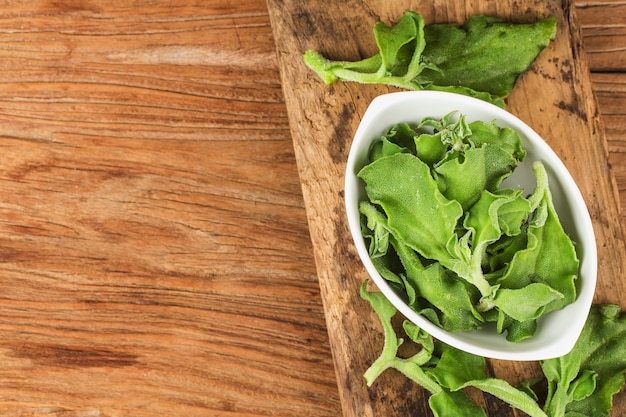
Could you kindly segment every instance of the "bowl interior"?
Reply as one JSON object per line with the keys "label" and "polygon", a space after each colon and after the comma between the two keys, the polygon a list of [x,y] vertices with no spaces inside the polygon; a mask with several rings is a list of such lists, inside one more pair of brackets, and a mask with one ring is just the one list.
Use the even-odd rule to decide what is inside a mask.
{"label": "bowl interior", "polygon": [[[591,219],[580,191],[563,163],[545,141],[521,120],[502,109],[480,100],[456,94],[430,91],[413,91],[387,94],[374,99],[365,113],[354,137],[346,168],[345,189],[346,208],[349,224],[359,255],[369,274],[378,287],[403,315],[441,341],[465,351],[487,357],[511,360],[539,360],[562,356],[571,350],[579,336],[588,314],[595,290],[597,266],[596,244]],[[371,143],[379,139],[394,124],[402,122],[416,123],[425,117],[441,117],[456,110],[469,121],[480,120],[487,122],[494,121],[498,126],[512,128],[520,134],[527,156],[510,177],[506,179],[504,185],[524,189],[526,194],[532,192],[537,184],[532,167],[534,161],[539,160],[543,162],[548,173],[555,208],[565,230],[575,243],[580,262],[580,269],[577,284],[578,295],[576,301],[563,309],[549,313],[539,319],[537,331],[533,337],[521,342],[509,342],[488,325],[477,331],[452,333],[443,330],[412,310],[378,273],[370,260],[365,242],[360,229],[360,215],[358,209],[358,202],[366,199],[364,184],[356,175],[367,162],[367,155]]]}

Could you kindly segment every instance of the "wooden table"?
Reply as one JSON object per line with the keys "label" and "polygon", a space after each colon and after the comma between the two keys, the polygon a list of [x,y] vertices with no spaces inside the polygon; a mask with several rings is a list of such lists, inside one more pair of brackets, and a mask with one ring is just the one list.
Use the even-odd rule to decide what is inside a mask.
{"label": "wooden table", "polygon": [[[311,242],[267,6],[263,0],[123,2],[41,0],[34,2],[3,2],[0,8],[0,257],[2,291],[0,297],[0,416],[298,416],[319,417],[340,415],[342,407],[333,362]],[[626,9],[623,1],[577,1],[576,8],[608,143],[608,157],[622,204],[626,204]],[[624,394],[618,396],[615,416],[626,413]]]}

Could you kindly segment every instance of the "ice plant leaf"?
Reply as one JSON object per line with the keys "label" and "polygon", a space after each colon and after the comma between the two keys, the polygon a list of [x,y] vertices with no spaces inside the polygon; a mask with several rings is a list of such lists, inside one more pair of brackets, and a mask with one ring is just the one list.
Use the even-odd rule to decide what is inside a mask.
{"label": "ice plant leaf", "polygon": [[379,52],[361,61],[335,61],[327,59],[317,51],[309,50],[304,53],[304,61],[327,85],[339,80],[366,83],[386,84],[409,90],[428,89],[453,92],[479,98],[504,108],[504,98],[509,94],[517,79],[532,63],[553,38],[556,32],[556,21],[554,16],[532,24],[517,24],[505,22],[489,16],[477,16],[470,18],[462,27],[455,24],[440,24],[424,25],[423,18],[417,13],[407,10],[394,26],[388,26],[381,22],[375,23],[373,31]]}

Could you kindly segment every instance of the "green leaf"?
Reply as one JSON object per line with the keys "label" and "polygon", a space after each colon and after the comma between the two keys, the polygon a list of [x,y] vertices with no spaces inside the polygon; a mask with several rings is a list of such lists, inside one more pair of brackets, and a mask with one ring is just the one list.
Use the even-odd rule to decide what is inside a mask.
{"label": "green leaf", "polygon": [[454,234],[457,222],[463,213],[459,202],[448,200],[440,193],[427,165],[414,155],[401,153],[379,159],[364,167],[357,175],[366,183],[366,191],[371,202],[381,206],[387,215],[389,227],[398,238],[426,258],[443,261],[450,260],[451,256],[447,251],[446,244]]}
{"label": "green leaf", "polygon": [[442,352],[439,360],[434,368],[428,372],[444,387],[454,392],[471,386],[493,395],[533,417],[547,417],[534,399],[525,392],[512,386],[507,382],[501,379],[488,377],[485,368],[485,358],[464,352],[446,345],[442,344]]}
{"label": "green leaf", "polygon": [[535,377],[537,378],[532,378],[528,380],[522,381],[516,388],[524,392],[536,401],[538,402],[539,400],[537,393],[531,388],[542,381],[543,381],[543,378],[539,377]]}
{"label": "green leaf", "polygon": [[[572,352],[564,357],[562,361],[569,361],[571,357],[574,363],[579,363],[583,374],[592,372],[597,375],[595,379],[596,387],[592,394],[577,401],[573,401],[566,406],[567,414],[574,413],[589,417],[604,417],[609,416],[612,406],[612,397],[623,388],[625,383],[626,367],[626,314],[621,311],[621,307],[616,305],[593,305],[583,331]],[[576,389],[573,394],[578,394]],[[544,361],[542,368],[546,366]]]}
{"label": "green leaf", "polygon": [[521,194],[521,190],[501,190],[497,193],[500,197],[505,196],[508,200],[498,208],[497,214],[498,216],[498,225],[504,235],[511,236],[516,236],[520,234],[528,218],[530,210],[530,204]]}
{"label": "green leaf", "polygon": [[403,320],[403,328],[405,332],[412,342],[421,345],[423,351],[428,352],[429,360],[434,351],[434,341],[432,336],[418,326],[407,320]]}
{"label": "green leaf", "polygon": [[407,275],[407,282],[415,289],[416,295],[425,299],[437,309],[438,321],[441,327],[451,332],[475,330],[481,327],[483,320],[480,314],[474,306],[478,299],[478,292],[471,288],[463,281],[454,276],[450,271],[446,271],[439,263],[434,263],[421,270]]}
{"label": "green leaf", "polygon": [[439,326],[450,331],[465,331],[479,328],[482,323],[483,319],[474,306],[478,298],[477,291],[460,280],[450,271],[445,269],[438,263],[432,263],[425,268],[417,252],[391,235],[390,241],[406,272],[406,276],[403,282],[410,302],[412,295],[427,300],[430,305],[437,308],[433,312],[437,319],[413,303],[409,302],[419,313],[423,314]]}
{"label": "green leaf", "polygon": [[492,301],[500,310],[515,320],[522,322],[537,319],[545,311],[545,306],[554,301],[563,298],[563,295],[549,286],[541,283],[532,283],[519,289],[499,289]]}
{"label": "green leaf", "polygon": [[371,258],[372,262],[376,269],[383,278],[393,284],[398,284],[396,287],[408,292],[407,288],[405,288],[405,283],[401,276],[398,274],[390,261],[390,255],[389,252],[386,256],[382,256],[376,257]]}
{"label": "green leaf", "polygon": [[464,221],[464,228],[473,230],[473,235],[472,244],[475,249],[479,247],[486,251],[487,245],[496,241],[505,233],[510,236],[519,234],[522,225],[529,215],[530,210],[530,206],[527,200],[522,197],[521,191],[509,192],[500,192],[495,194],[486,190],[481,193],[480,198],[470,209]]}
{"label": "green leaf", "polygon": [[537,320],[530,320],[522,322],[513,320],[506,327],[507,334],[506,335],[506,340],[513,342],[519,342],[526,339],[531,337],[535,334],[537,327]]}
{"label": "green leaf", "polygon": [[418,128],[429,127],[433,128],[434,132],[440,135],[442,142],[453,150],[457,151],[468,148],[467,140],[472,133],[472,132],[464,116],[460,115],[455,121],[455,116],[457,115],[458,111],[452,111],[440,118],[426,117],[419,123]]}
{"label": "green leaf", "polygon": [[527,230],[527,223],[522,223],[520,229],[520,233],[514,236],[508,236],[504,233],[499,240],[489,245],[486,250],[488,255],[489,271],[494,280],[500,279],[505,272],[505,268],[509,265],[515,253],[528,247]]}
{"label": "green leaf", "polygon": [[369,151],[369,158],[371,162],[382,157],[392,155],[396,153],[408,152],[410,151],[395,143],[391,142],[387,137],[382,137],[380,141],[373,143]]}
{"label": "green leaf", "polygon": [[466,385],[468,381],[478,380],[487,378],[485,367],[485,360],[483,357],[465,352],[442,343],[440,345],[441,351],[439,360],[434,368],[428,371],[429,375],[433,376],[440,385],[453,391],[461,389]]}
{"label": "green leaf", "polygon": [[360,294],[363,299],[369,301],[379,318],[383,327],[385,340],[381,354],[363,375],[369,387],[381,373],[390,368],[394,368],[422,386],[434,395],[443,390],[431,377],[427,375],[422,366],[430,360],[432,351],[432,337],[425,332],[421,333],[415,329],[411,329],[411,336],[417,338],[422,337],[431,341],[424,342],[426,347],[411,357],[404,359],[397,357],[398,348],[404,341],[397,336],[391,320],[397,311],[388,299],[381,293],[367,291],[367,281],[361,285]]}
{"label": "green leaf", "polygon": [[568,393],[573,401],[579,401],[586,398],[594,392],[596,387],[597,379],[597,372],[590,370],[583,370],[578,378],[573,381],[569,388]]}
{"label": "green leaf", "polygon": [[506,272],[498,281],[502,288],[515,289],[521,289],[532,283],[542,283],[561,293],[563,297],[555,299],[545,307],[544,313],[561,308],[575,300],[576,290],[574,282],[578,273],[579,263],[573,243],[563,229],[553,205],[545,170],[542,164],[537,162],[534,166],[538,181],[537,189],[529,198],[532,207],[537,207],[533,214],[534,217],[527,230],[527,247],[515,253]]}
{"label": "green leaf", "polygon": [[483,190],[495,191],[503,179],[512,173],[513,169],[517,166],[517,161],[507,152],[499,146],[485,143],[482,147],[469,149],[464,153],[463,158],[457,158],[444,162],[435,168],[439,187],[443,195],[450,200],[456,200],[460,202],[464,210],[469,209],[480,197]]}
{"label": "green leaf", "polygon": [[455,392],[442,391],[429,397],[429,404],[435,417],[457,417],[461,416],[466,417],[487,417],[484,410],[470,400],[465,393],[459,391]]}
{"label": "green leaf", "polygon": [[468,382],[465,387],[472,386],[497,397],[504,401],[513,407],[522,411],[532,417],[548,417],[532,396],[528,395],[524,390],[517,389],[504,380],[496,378],[487,378]]}
{"label": "green leaf", "polygon": [[365,221],[365,231],[372,232],[365,235],[370,239],[369,254],[371,258],[376,258],[386,255],[389,245],[389,232],[385,215],[378,210],[373,204],[363,201],[359,203],[359,211],[364,217]]}
{"label": "green leaf", "polygon": [[448,147],[442,142],[441,133],[433,134],[428,134],[424,133],[415,138],[416,155],[423,161],[431,167],[444,158]]}
{"label": "green leaf", "polygon": [[424,62],[435,66],[438,70],[424,69],[417,79],[417,83],[429,83],[440,86],[464,86],[475,90],[488,92],[497,97],[507,97],[520,74],[526,71],[535,58],[549,43],[556,33],[556,19],[552,17],[533,24],[512,24],[489,16],[473,16],[461,28],[455,24],[437,24],[425,26],[424,33],[426,46],[421,56]]}
{"label": "green leaf", "polygon": [[329,84],[339,80],[366,83],[386,84],[409,90],[429,89],[453,92],[475,97],[504,107],[503,98],[507,96],[520,74],[526,70],[555,35],[555,21],[554,17],[532,24],[515,24],[502,22],[490,17],[478,16],[471,18],[462,28],[452,24],[437,24],[425,26],[422,17],[414,12],[406,11],[394,26],[389,27],[379,21],[374,27],[374,36],[379,50],[375,55],[357,62],[328,60],[316,51],[310,50],[304,53],[304,63],[319,75],[325,83]]}
{"label": "green leaf", "polygon": [[385,75],[390,75],[408,78],[409,80],[416,76],[421,70],[420,62],[421,54],[425,46],[424,41],[424,23],[423,19],[419,14],[412,12],[405,12],[395,26],[390,27],[381,22],[376,23],[374,27],[374,34],[381,57]]}
{"label": "green leaf", "polygon": [[512,155],[513,158],[520,162],[524,160],[526,156],[526,152],[523,148],[521,139],[518,133],[514,130],[510,128],[501,128],[493,121],[488,123],[483,121],[477,120],[469,124],[472,134],[470,141],[477,147],[481,147],[483,144],[488,143],[499,146]]}
{"label": "green leaf", "polygon": [[398,123],[391,128],[384,137],[391,142],[394,143],[412,153],[415,154],[415,137],[419,134],[407,123]]}

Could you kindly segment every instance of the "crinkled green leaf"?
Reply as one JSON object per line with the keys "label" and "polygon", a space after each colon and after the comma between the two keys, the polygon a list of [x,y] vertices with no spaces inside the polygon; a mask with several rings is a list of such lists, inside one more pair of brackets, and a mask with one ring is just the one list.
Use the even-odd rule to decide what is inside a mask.
{"label": "crinkled green leaf", "polygon": [[425,26],[422,17],[414,12],[406,11],[395,25],[390,27],[380,22],[374,26],[374,34],[379,51],[371,57],[357,62],[328,60],[316,51],[309,50],[304,53],[304,62],[328,84],[339,80],[366,83],[386,84],[410,90],[431,89],[469,95],[504,107],[503,98],[508,95],[519,75],[529,67],[543,48],[548,45],[555,33],[555,19],[551,18],[532,24],[515,24],[502,22],[490,17],[479,16],[469,19],[462,28],[454,24],[436,24]]}
{"label": "crinkled green leaf", "polygon": [[404,268],[407,275],[412,276],[418,276],[425,267],[420,257],[416,251],[392,235],[390,239],[392,245],[395,250],[400,262]]}
{"label": "crinkled green leaf", "polygon": [[[533,319],[521,322],[516,320],[511,319],[511,322],[506,325],[505,328],[507,332],[506,336],[506,340],[513,342],[519,342],[526,339],[531,337],[535,334],[537,327],[537,320]],[[503,328],[498,331],[502,332]]]}
{"label": "crinkled green leaf", "polygon": [[[440,327],[450,331],[464,331],[479,328],[483,320],[480,314],[476,310],[474,306],[478,298],[478,293],[472,288],[468,288],[467,284],[455,277],[453,273],[445,269],[438,263],[432,263],[425,267],[422,262],[419,255],[411,248],[391,235],[390,241],[405,270],[406,275],[402,277],[409,303],[417,311],[425,315]],[[433,310],[428,309],[424,310],[414,300],[418,297],[427,301],[430,306],[437,307]]]}
{"label": "crinkled green leaf", "polygon": [[431,356],[434,350],[434,340],[432,336],[415,324],[407,320],[403,320],[403,328],[408,337],[415,343],[421,345],[422,349],[427,351]]}
{"label": "crinkled green leaf", "polygon": [[412,153],[415,154],[415,138],[418,133],[407,123],[398,123],[389,130],[385,136],[389,141],[394,143],[401,147],[405,148]]}
{"label": "crinkled green leaf", "polygon": [[429,82],[436,85],[458,85],[468,87],[478,91],[485,91],[499,97],[507,97],[520,74],[526,71],[535,58],[549,43],[556,33],[556,19],[552,17],[533,24],[512,24],[493,17],[483,16],[473,16],[461,27],[454,24],[435,24],[426,26],[424,32],[426,46],[422,54],[424,62],[435,66],[438,70],[425,69],[418,77],[418,83]]}
{"label": "crinkled green leaf", "polygon": [[409,290],[405,286],[405,282],[391,264],[389,255],[384,256],[372,258],[372,262],[379,274],[386,280],[392,284],[398,284],[394,286],[403,291],[407,292],[407,295],[410,299]]}
{"label": "crinkled green leaf", "polygon": [[526,156],[526,152],[523,148],[521,138],[517,132],[510,128],[501,128],[493,121],[489,123],[479,120],[468,123],[472,133],[470,140],[477,148],[486,143],[490,143],[498,146],[504,149],[518,161],[523,161]]}
{"label": "crinkled green leaf", "polygon": [[[597,374],[596,381],[596,387],[592,394],[578,401],[573,401],[567,405],[566,410],[568,415],[575,413],[588,417],[604,417],[609,416],[612,405],[613,396],[624,387],[626,371],[626,315],[618,305],[593,305],[582,333],[572,351],[568,355],[558,360],[566,362],[572,360],[580,365],[582,372],[591,371]],[[545,364],[556,360],[552,360],[542,362],[542,369],[547,365]]]}
{"label": "crinkled green leaf", "polygon": [[376,141],[371,147],[369,153],[369,157],[370,161],[375,161],[375,160],[385,156],[389,156],[398,153],[409,152],[408,150],[395,143],[391,142],[387,137],[382,137],[380,141]]}
{"label": "crinkled green leaf", "polygon": [[495,280],[499,279],[506,271],[504,270],[510,263],[515,253],[528,247],[527,230],[527,223],[523,223],[521,226],[520,233],[514,236],[508,236],[505,234],[497,241],[489,245],[486,250],[488,254],[489,269]]}
{"label": "crinkled green leaf", "polygon": [[429,404],[435,416],[447,417],[470,416],[485,417],[484,410],[472,402],[462,390],[471,387],[492,395],[532,417],[608,417],[611,411],[613,395],[624,387],[626,372],[626,315],[618,305],[593,305],[581,335],[571,352],[559,358],[542,361],[541,366],[548,384],[547,398],[543,409],[539,406],[537,394],[530,388],[541,382],[541,378],[535,378],[514,388],[505,380],[487,376],[484,358],[464,352],[435,340],[415,324],[405,321],[403,327],[410,340],[421,347],[418,353],[406,359],[397,356],[398,348],[403,341],[397,337],[391,320],[397,311],[381,293],[368,293],[365,282],[361,287],[361,296],[370,302],[382,322],[385,335],[385,344],[381,355],[365,374],[368,385],[385,369],[394,368],[424,387],[431,393]]}
{"label": "crinkled green leaf", "polygon": [[481,327],[483,320],[480,314],[476,310],[475,305],[478,299],[478,292],[469,288],[466,283],[453,276],[451,272],[447,271],[438,263],[434,263],[415,274],[407,274],[407,281],[415,290],[416,295],[425,299],[436,308],[441,327],[449,331],[463,331],[474,330]]}
{"label": "crinkled green leaf", "polygon": [[466,235],[457,245],[456,229],[458,221],[464,211],[457,200],[448,200],[439,190],[436,182],[431,175],[429,166],[412,154],[399,153],[389,156],[380,158],[363,168],[357,175],[366,183],[366,192],[371,202],[382,207],[386,215],[388,228],[398,239],[426,258],[437,261],[479,289],[482,294],[491,293],[490,285],[483,277],[479,265],[472,265]]}
{"label": "crinkled green leaf", "polygon": [[513,407],[518,409],[533,417],[548,417],[535,400],[533,396],[528,395],[525,391],[511,386],[506,380],[495,378],[487,378],[470,381],[463,387],[472,387],[477,388],[494,396],[504,401]]}
{"label": "crinkled green leaf", "polygon": [[447,146],[442,142],[441,133],[433,134],[428,134],[424,133],[415,138],[416,155],[423,161],[431,167],[443,159],[447,151]]}
{"label": "crinkled green leaf", "polygon": [[511,236],[519,234],[522,225],[528,217],[530,210],[530,203],[521,195],[521,191],[509,192],[500,192],[495,194],[486,190],[481,193],[480,198],[469,210],[464,222],[465,228],[473,230],[473,248],[482,247],[486,249],[487,245],[496,241],[504,234]]}
{"label": "crinkled green leaf", "polygon": [[469,209],[480,197],[483,190],[495,191],[503,179],[510,174],[517,165],[517,161],[507,152],[498,146],[489,144],[485,144],[479,148],[472,148],[467,150],[462,158],[447,161],[435,168],[437,175],[437,183],[443,195],[448,199],[458,201],[465,210]]}
{"label": "crinkled green leaf", "polygon": [[501,197],[505,196],[508,200],[507,202],[498,208],[498,224],[503,234],[507,236],[516,236],[521,233],[530,212],[530,206],[529,201],[522,197],[521,190],[502,190],[497,193]]}
{"label": "crinkled green leaf", "polygon": [[435,133],[439,134],[442,142],[450,148],[457,151],[468,148],[469,144],[467,141],[472,132],[463,114],[457,118],[458,111],[451,111],[440,118],[428,117],[423,118],[417,127],[422,128],[427,127],[432,128]]}
{"label": "crinkled green leaf", "polygon": [[[421,55],[425,46],[424,39],[424,23],[423,19],[419,14],[412,12],[405,12],[399,20],[394,26],[390,27],[381,22],[376,23],[374,27],[374,34],[380,53],[382,60],[382,64],[386,75],[401,76],[412,78],[421,72]],[[413,77],[409,76],[414,73]]]}
{"label": "crinkled green leaf", "polygon": [[516,320],[507,314],[500,308],[496,308],[482,314],[492,321],[496,321],[496,328],[498,333],[504,333],[506,330],[506,340],[513,342],[518,342],[530,337],[533,336],[537,328],[537,319],[532,319],[524,321],[520,321]]}
{"label": "crinkled green leaf", "polygon": [[501,379],[487,377],[485,365],[485,358],[464,352],[452,347],[442,344],[440,358],[435,367],[428,371],[442,386],[454,392],[470,386],[491,394],[505,401],[512,406],[521,410],[532,416],[539,417],[547,417],[534,399],[525,392],[512,386],[507,382]]}
{"label": "crinkled green leaf", "polygon": [[543,377],[536,377],[528,380],[522,381],[516,388],[524,392],[536,401],[539,402],[539,398],[537,394],[532,387],[543,381]]}
{"label": "crinkled green leaf", "polygon": [[[417,304],[418,297],[427,300],[431,306],[436,307],[437,323],[446,330],[453,331],[465,331],[479,328],[483,320],[474,307],[478,299],[478,292],[467,287],[466,283],[454,277],[453,273],[444,269],[439,263],[434,263],[425,268],[422,263],[417,252],[389,233],[385,216],[372,204],[367,202],[361,202],[359,208],[367,220],[366,229],[370,233],[363,233],[370,239],[370,256],[378,272],[388,281],[399,286],[406,296],[407,303],[419,312],[420,308]],[[391,243],[406,273],[395,273],[387,255]]]}
{"label": "crinkled green leaf", "polygon": [[597,372],[590,370],[583,370],[570,386],[568,393],[573,401],[579,401],[585,399],[595,391],[597,380]]}
{"label": "crinkled green leaf", "polygon": [[[374,161],[357,173],[364,181],[369,200],[363,213],[367,222],[363,232],[370,242],[370,254],[382,276],[402,292],[412,308],[442,328],[452,331],[462,331],[477,328],[485,321],[496,321],[498,332],[507,331],[507,340],[520,341],[531,336],[537,328],[536,319],[542,314],[562,307],[576,299],[575,281],[578,269],[578,261],[573,244],[562,228],[553,206],[546,173],[541,164],[536,163],[537,187],[528,199],[522,197],[522,190],[499,189],[502,179],[510,174],[519,160],[525,157],[518,134],[505,128],[500,131],[492,123],[466,123],[464,117],[452,112],[439,119],[425,117],[414,129],[405,122],[392,127],[382,139]],[[416,156],[420,148],[419,138],[433,138],[445,148],[441,161],[423,160]],[[434,130],[433,134],[417,133],[426,128]],[[494,308],[499,310],[493,314],[481,315]],[[439,262],[437,268],[424,266]],[[479,132],[475,138],[471,125]],[[389,251],[390,241],[395,250]],[[519,299],[529,300],[520,304]]]}
{"label": "crinkled green leaf", "polygon": [[457,222],[463,213],[459,202],[448,200],[440,193],[427,165],[414,155],[400,153],[379,159],[364,167],[357,175],[364,180],[369,200],[383,208],[388,218],[388,226],[402,241],[427,258],[443,261],[451,259],[446,249],[446,244],[454,233]]}
{"label": "crinkled green leaf", "polygon": [[496,294],[492,301],[500,310],[515,320],[522,322],[537,319],[544,311],[546,306],[555,300],[563,299],[563,295],[549,286],[541,283],[532,283],[524,287],[517,289],[513,289],[499,288]]}
{"label": "crinkled green leaf", "polygon": [[389,244],[389,232],[385,215],[378,210],[373,204],[363,201],[359,203],[359,211],[364,216],[366,229],[372,232],[367,234],[370,240],[369,251],[370,257],[375,258],[386,255]]}
{"label": "crinkled green leaf", "polygon": [[539,162],[534,164],[538,182],[537,190],[529,198],[532,206],[536,201],[537,209],[527,231],[527,248],[516,252],[513,257],[507,271],[499,281],[501,288],[520,289],[534,282],[546,284],[564,296],[555,300],[545,306],[545,312],[553,311],[573,302],[576,296],[575,280],[578,274],[579,262],[573,243],[563,229],[553,205],[545,170]]}

